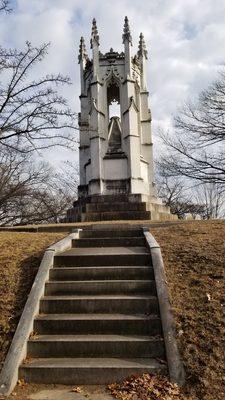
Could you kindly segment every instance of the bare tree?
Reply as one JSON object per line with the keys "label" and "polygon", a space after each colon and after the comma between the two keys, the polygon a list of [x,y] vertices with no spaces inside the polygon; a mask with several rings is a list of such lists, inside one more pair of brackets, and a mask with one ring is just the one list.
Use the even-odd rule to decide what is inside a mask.
{"label": "bare tree", "polygon": [[[70,78],[60,74],[39,76],[39,65],[48,54],[49,44],[44,44],[39,47],[34,47],[28,41],[24,50],[0,48],[0,225],[52,222],[58,222],[63,216],[76,195],[77,173],[71,171],[71,166],[67,165],[61,172],[55,172],[47,163],[39,162],[31,154],[34,150],[45,149],[57,145],[71,148],[76,147],[77,141],[75,133],[77,116],[70,108],[66,99],[60,93],[61,88],[71,84]],[[10,1],[0,0],[0,11],[11,12]],[[69,176],[74,177],[69,183]]]}
{"label": "bare tree", "polygon": [[33,159],[28,155],[23,155],[14,151],[11,149],[7,149],[0,147],[0,201],[0,224],[2,225],[14,222],[15,224],[20,217],[21,211],[18,205],[20,203],[20,199],[27,197],[34,190],[38,188],[39,190],[45,185],[50,173],[49,167],[44,163],[35,163]]}
{"label": "bare tree", "polygon": [[160,133],[163,140],[166,145],[169,155],[161,158],[160,162],[167,170],[169,176],[177,177],[182,176],[206,183],[213,183],[225,186],[225,95],[225,73],[221,73],[218,79],[206,90],[201,93],[197,104],[186,104],[175,119],[175,131],[173,134],[167,133]]}
{"label": "bare tree", "polygon": [[73,200],[76,200],[78,193],[79,171],[78,167],[76,162],[67,161],[63,163],[61,170],[59,170],[56,174],[57,181],[60,182],[60,186],[64,191],[69,193]]}
{"label": "bare tree", "polygon": [[51,222],[59,222],[65,215],[66,211],[73,201],[75,196],[73,185],[70,186],[68,180],[68,170],[63,169],[61,173],[57,173],[45,162],[39,162],[29,153],[22,154],[10,149],[0,146],[0,225],[4,226],[7,225],[29,224]]}
{"label": "bare tree", "polygon": [[[21,225],[43,223],[57,223],[65,217],[66,210],[67,210],[72,200],[68,193],[63,191],[60,186],[52,190],[52,188],[46,185],[45,189],[39,190],[34,190],[19,199],[19,203],[18,208],[20,211],[20,216],[17,220],[17,224]],[[50,182],[52,178],[50,175]]]}
{"label": "bare tree", "polygon": [[158,194],[159,196],[167,206],[169,206],[172,214],[176,214],[179,219],[183,219],[190,214],[194,220],[197,216],[202,217],[203,212],[205,212],[205,205],[193,197],[193,189],[188,181],[177,177],[172,177],[168,175],[168,170],[164,169],[164,165],[157,163],[157,172]]}
{"label": "bare tree", "polygon": [[225,207],[224,209],[225,203],[225,193],[223,188],[220,187],[222,186],[217,184],[211,183],[207,183],[205,184],[199,185],[196,189],[194,194],[195,198],[198,203],[204,204],[204,210],[202,210],[202,214],[201,215],[203,219],[215,219],[224,217]]}
{"label": "bare tree", "polygon": [[48,148],[57,145],[72,147],[77,141],[73,131],[76,129],[75,119],[75,114],[69,107],[66,99],[58,93],[58,87],[71,84],[70,78],[60,75],[48,75],[34,79],[30,76],[35,70],[36,65],[42,62],[48,51],[49,44],[45,44],[39,47],[34,47],[27,41],[25,51],[0,49],[0,145],[23,152],[29,152],[35,149],[39,149]]}
{"label": "bare tree", "polygon": [[10,11],[11,13],[12,9],[10,6],[10,1],[8,0],[0,0],[0,12],[4,11],[9,13]]}

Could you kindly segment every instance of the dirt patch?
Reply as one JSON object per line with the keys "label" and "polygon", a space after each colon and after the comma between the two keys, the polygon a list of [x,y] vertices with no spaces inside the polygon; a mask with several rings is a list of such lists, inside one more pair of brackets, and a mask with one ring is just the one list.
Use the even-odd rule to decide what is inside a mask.
{"label": "dirt patch", "polygon": [[185,390],[194,399],[214,400],[225,398],[225,380],[224,349],[225,317],[224,319],[225,297],[224,279],[225,267],[225,221],[196,221],[191,223],[157,228],[152,228],[151,231],[161,246],[175,319],[178,335],[178,342],[182,357],[184,361],[187,375],[187,384]]}
{"label": "dirt patch", "polygon": [[[60,400],[72,399],[77,400],[112,400],[116,398],[110,394],[106,387],[102,385],[84,385],[86,386],[56,385],[32,384],[28,384],[21,380],[17,385],[9,397],[7,397],[8,400],[28,400],[41,399],[45,400],[49,399]],[[0,396],[0,400],[5,398]]]}
{"label": "dirt patch", "polygon": [[66,234],[52,233],[26,233],[4,232],[0,232],[0,363],[4,360],[25,304],[44,251],[48,246],[63,238]]}

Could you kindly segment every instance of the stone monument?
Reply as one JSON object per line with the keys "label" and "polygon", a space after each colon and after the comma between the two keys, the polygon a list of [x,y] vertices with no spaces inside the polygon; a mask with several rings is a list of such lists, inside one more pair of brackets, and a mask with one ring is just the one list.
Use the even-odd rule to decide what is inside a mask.
{"label": "stone monument", "polygon": [[[80,183],[78,190],[78,199],[67,213],[67,222],[121,219],[174,219],[168,208],[158,199],[154,179],[153,156],[153,148],[151,130],[151,112],[148,105],[148,95],[146,75],[147,69],[147,52],[143,34],[140,34],[138,51],[133,57],[131,53],[132,41],[128,18],[125,17],[124,27],[122,37],[125,51],[118,53],[111,48],[106,54],[102,54],[99,49],[99,36],[95,18],[93,20],[91,38],[92,59],[88,57],[83,36],[80,41],[79,56],[81,87],[81,111],[79,115],[80,139],[79,155]],[[118,115],[112,115],[116,107]]]}

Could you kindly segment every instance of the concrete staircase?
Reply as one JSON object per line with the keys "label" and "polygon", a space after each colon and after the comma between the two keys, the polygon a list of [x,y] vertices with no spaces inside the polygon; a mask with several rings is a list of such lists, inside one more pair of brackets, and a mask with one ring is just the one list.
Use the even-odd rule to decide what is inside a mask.
{"label": "concrete staircase", "polygon": [[150,254],[145,244],[145,239],[141,230],[96,230],[82,230],[79,240],[74,240],[72,249],[55,256],[54,266],[50,271],[50,277],[45,286],[45,296],[41,299],[39,314],[35,319],[34,332],[28,343],[27,358],[21,366],[18,375],[27,382],[69,384],[103,384],[119,380],[134,373],[140,373],[159,370],[163,373],[166,368],[164,342],[163,338],[154,278]]}

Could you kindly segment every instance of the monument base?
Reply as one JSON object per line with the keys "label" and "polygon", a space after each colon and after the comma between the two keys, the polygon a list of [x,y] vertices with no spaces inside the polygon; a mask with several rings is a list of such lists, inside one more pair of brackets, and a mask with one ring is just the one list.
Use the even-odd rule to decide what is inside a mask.
{"label": "monument base", "polygon": [[66,222],[110,221],[111,220],[176,220],[177,216],[170,213],[170,208],[162,203],[162,202],[159,198],[146,196],[141,194],[119,194],[117,195],[94,195],[80,198],[74,202],[73,207],[67,211],[67,215]]}

